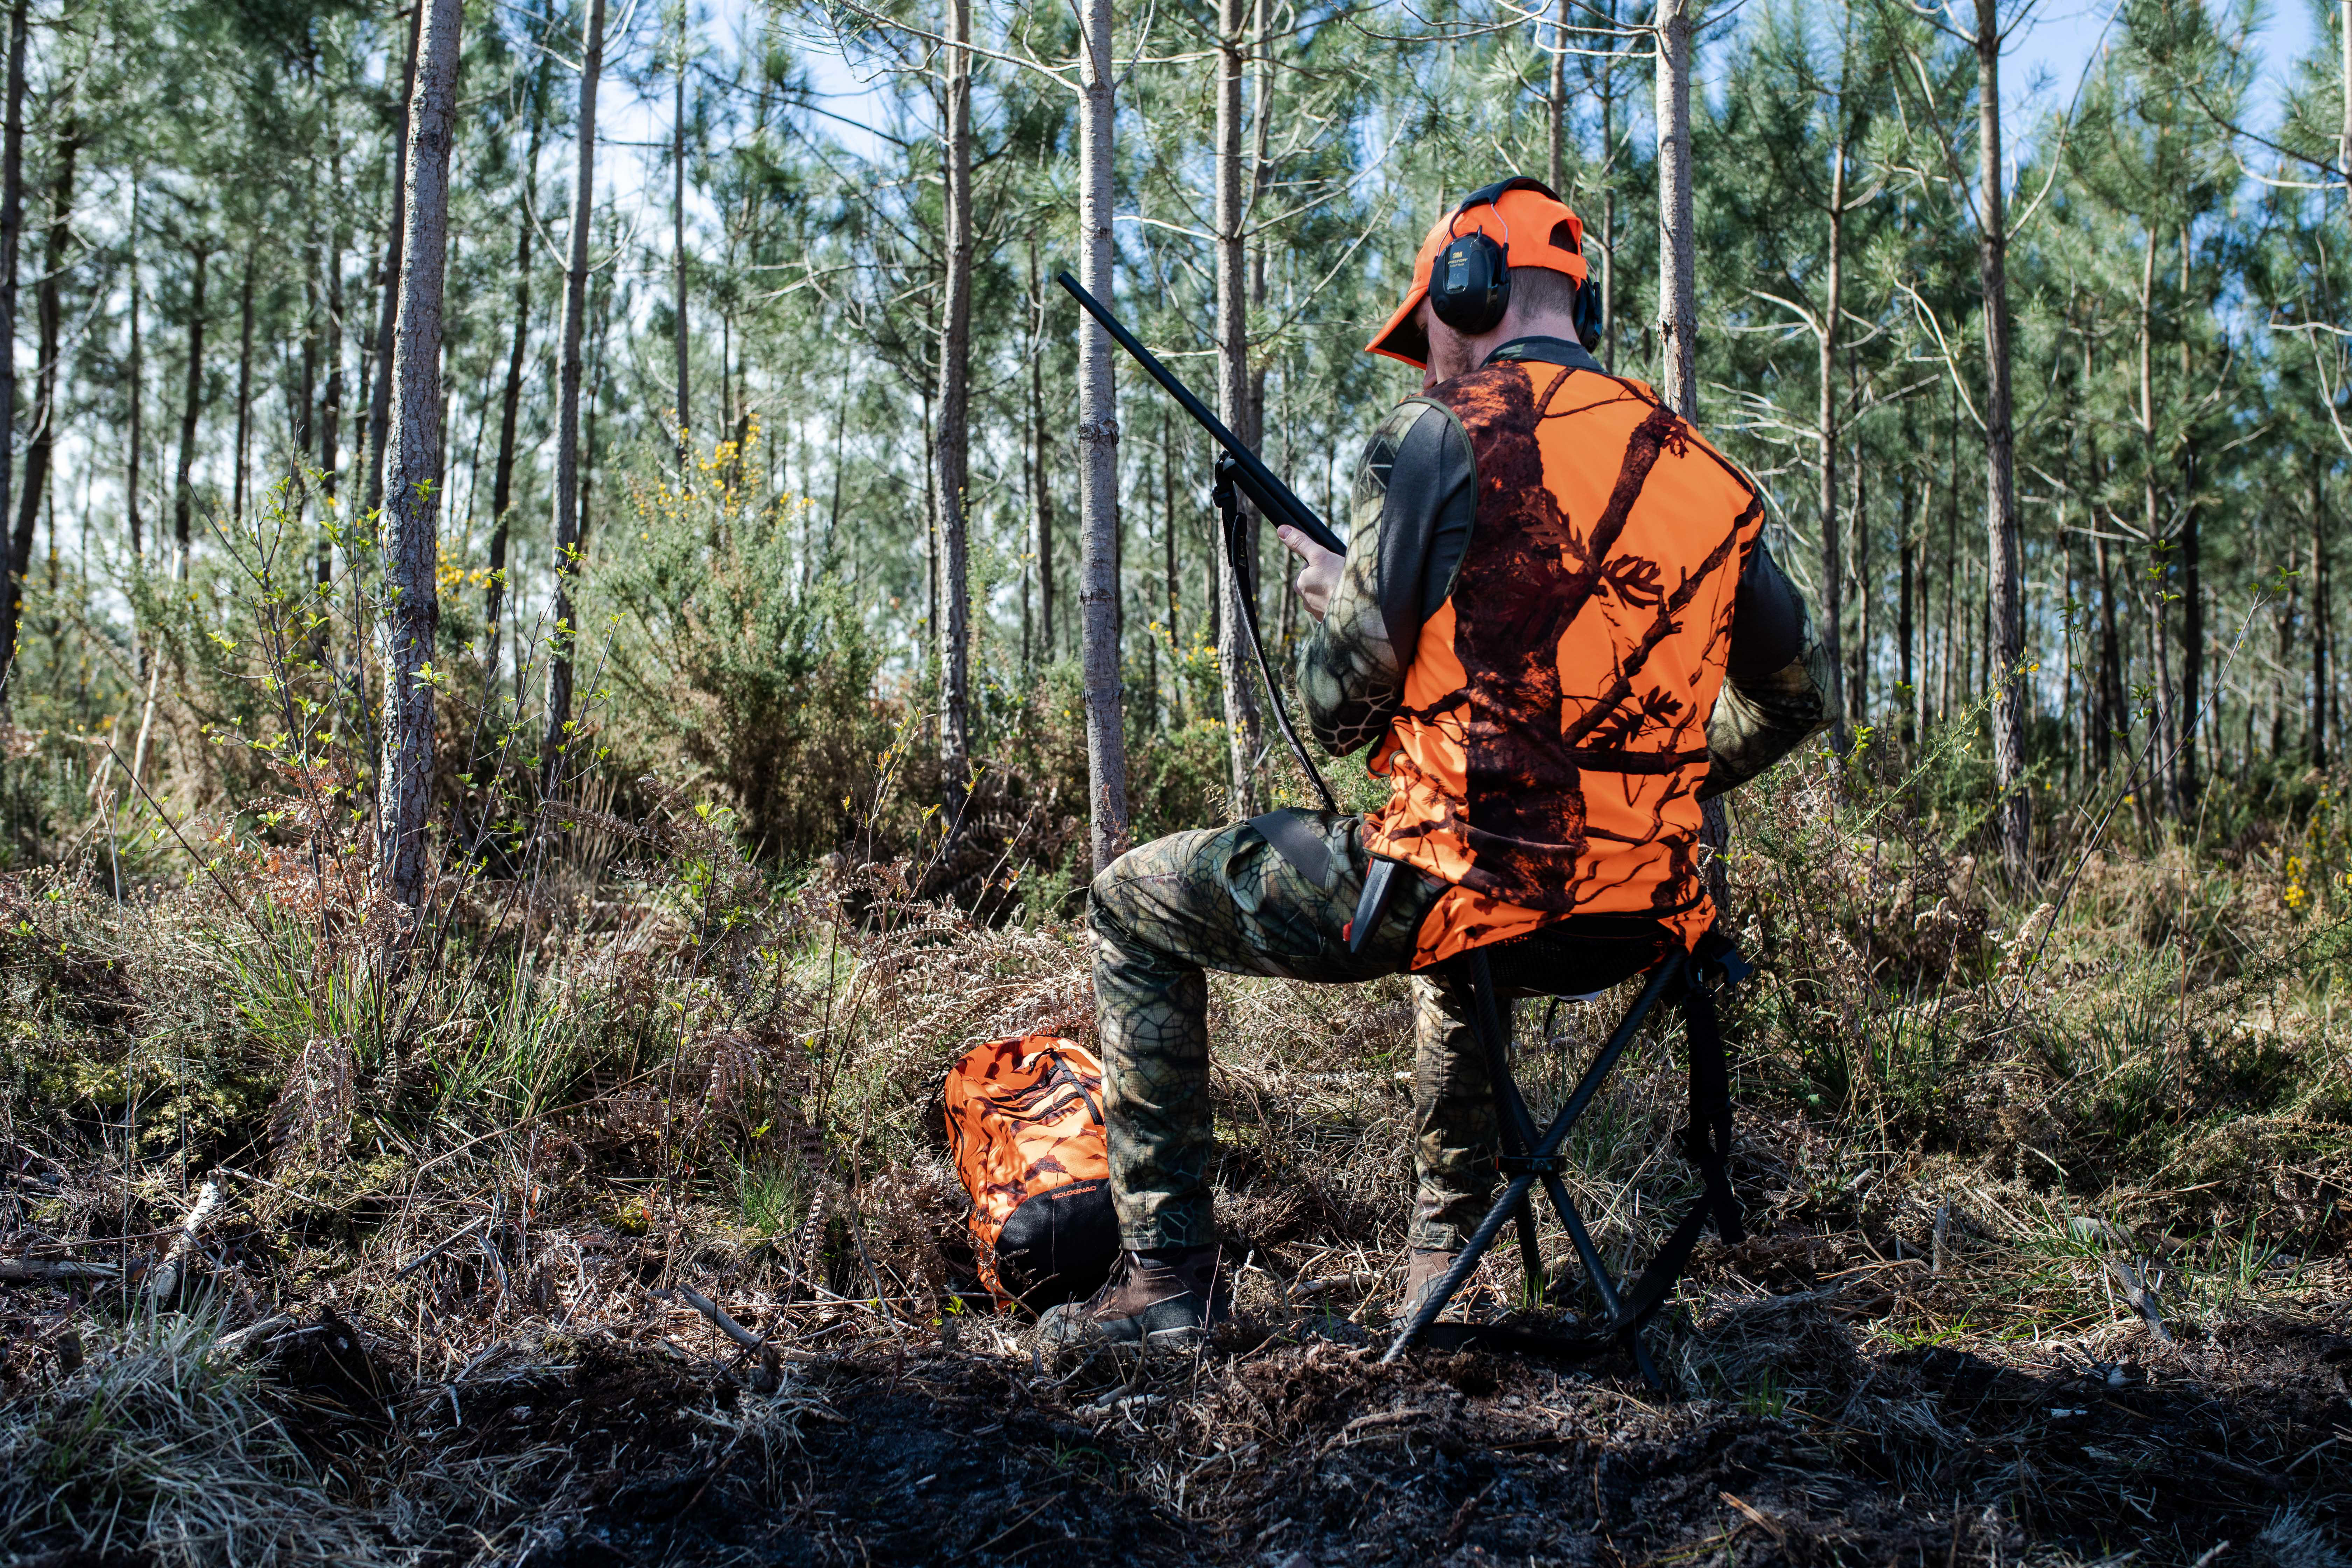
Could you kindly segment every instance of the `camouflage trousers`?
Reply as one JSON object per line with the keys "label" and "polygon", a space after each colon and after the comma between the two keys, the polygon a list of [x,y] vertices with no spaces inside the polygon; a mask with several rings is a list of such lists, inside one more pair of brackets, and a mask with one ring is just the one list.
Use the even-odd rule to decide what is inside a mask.
{"label": "camouflage trousers", "polygon": [[[1125,1247],[1140,1249],[1206,1244],[1215,1234],[1206,1170],[1213,1146],[1205,969],[1322,983],[1360,983],[1409,969],[1420,924],[1443,889],[1408,872],[1396,877],[1385,915],[1360,952],[1350,954],[1346,938],[1368,868],[1358,816],[1299,814],[1330,853],[1329,886],[1318,885],[1246,824],[1175,834],[1129,851],[1095,879],[1090,901],[1097,1016],[1105,1074],[1110,1181]],[[1440,1250],[1460,1247],[1488,1205],[1497,1152],[1487,1068],[1470,1028],[1466,999],[1445,975],[1413,975],[1416,1023],[1413,1152],[1419,1190],[1410,1244]]]}

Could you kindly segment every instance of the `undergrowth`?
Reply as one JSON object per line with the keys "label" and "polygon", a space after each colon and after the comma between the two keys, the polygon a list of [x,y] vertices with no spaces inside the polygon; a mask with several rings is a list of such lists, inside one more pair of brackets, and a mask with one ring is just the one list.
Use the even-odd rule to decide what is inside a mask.
{"label": "undergrowth", "polygon": [[[1068,1560],[1093,1538],[1220,1561],[1433,1560],[1476,1542],[1538,1557],[1507,1519],[1564,1518],[1629,1561],[1802,1561],[2209,1562],[2214,1543],[2295,1568],[2342,1561],[2345,1309],[2352,1069],[2339,1009],[2352,910],[2352,820],[2330,775],[2211,781],[2195,823],[2169,829],[2137,809],[2128,776],[2038,801],[2037,863],[2014,873],[1983,858],[1973,726],[1787,763],[1734,801],[1727,927],[1760,967],[1727,1001],[1748,1243],[1706,1248],[1654,1339],[1667,1387],[1454,1357],[1384,1370],[1367,1354],[1394,1303],[1411,1192],[1412,1004],[1402,977],[1348,989],[1218,976],[1212,984],[1217,1188],[1240,1324],[1187,1367],[1043,1370],[977,1287],[937,1104],[947,1065],[972,1042],[1028,1031],[1093,1037],[1072,672],[992,690],[970,809],[951,832],[921,759],[918,687],[877,698],[875,657],[838,604],[781,576],[772,516],[729,515],[715,590],[675,551],[595,586],[631,622],[583,682],[583,768],[541,796],[529,734],[478,679],[423,912],[407,939],[374,885],[359,727],[331,713],[348,627],[317,651],[314,584],[279,584],[268,522],[231,563],[259,605],[249,636],[196,636],[232,590],[204,584],[146,657],[206,667],[175,710],[76,738],[10,731],[0,765],[15,868],[1,875],[0,1550],[175,1563],[510,1562],[591,1535],[621,1556],[760,1555],[734,1536],[680,1546],[687,1519],[764,1520],[771,1558],[858,1561],[898,1531],[952,1532],[970,1559]],[[1569,1184],[1613,1266],[1642,1258],[1690,1192],[1678,1041],[1652,1030],[1577,1130]],[[917,1493],[945,1467],[854,1447],[915,1431],[998,1430],[1045,1502],[952,1515]],[[1556,1100],[1617,1015],[1622,994],[1516,1014],[1519,1072],[1536,1100]],[[1223,731],[1198,717],[1137,770],[1142,826],[1213,816]],[[685,767],[646,766],[648,712],[670,700],[690,734]],[[1517,1310],[1528,1286],[1499,1252],[1476,1277],[1471,1311]],[[1499,1465],[1513,1452],[1575,1457],[1564,1490]],[[771,681],[742,639],[785,647],[798,674]],[[654,496],[646,531],[713,527]],[[1570,1278],[1568,1238],[1545,1230],[1547,1266]],[[121,742],[149,731],[153,781]]]}

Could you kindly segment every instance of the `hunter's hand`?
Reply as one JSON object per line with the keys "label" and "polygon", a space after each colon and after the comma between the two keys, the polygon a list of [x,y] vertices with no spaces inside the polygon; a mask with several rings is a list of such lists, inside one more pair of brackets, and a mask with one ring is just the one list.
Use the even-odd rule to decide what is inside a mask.
{"label": "hunter's hand", "polygon": [[1306,563],[1294,578],[1294,586],[1309,616],[1320,623],[1339,583],[1345,557],[1320,548],[1295,528],[1281,525],[1276,532],[1284,546]]}

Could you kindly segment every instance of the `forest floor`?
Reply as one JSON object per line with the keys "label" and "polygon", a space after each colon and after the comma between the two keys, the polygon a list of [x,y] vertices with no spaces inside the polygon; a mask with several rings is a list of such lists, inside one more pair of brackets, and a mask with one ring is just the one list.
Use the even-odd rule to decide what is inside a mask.
{"label": "forest floor", "polygon": [[[1034,1028],[1087,1033],[1084,943],[1068,926],[988,926],[819,889],[719,955],[656,889],[570,901],[541,956],[567,988],[520,1003],[520,962],[491,986],[434,981],[388,1057],[337,1045],[317,953],[271,972],[268,922],[237,931],[209,895],[119,905],[59,873],[5,879],[10,1071],[0,1208],[0,1560],[66,1564],[1062,1563],[2196,1564],[2321,1568],[2352,1560],[2352,1058],[2333,1005],[2334,927],[2276,883],[2302,868],[2256,846],[2194,868],[2094,856],[2064,915],[1918,848],[1801,826],[1821,803],[1791,796],[1787,815],[1754,816],[1736,903],[1764,971],[1728,1012],[1741,1111],[1733,1172],[1753,1234],[1734,1249],[1710,1239],[1650,1336],[1656,1385],[1622,1354],[1572,1367],[1475,1352],[1379,1359],[1401,1275],[1411,1008],[1402,982],[1349,990],[1216,982],[1219,1207],[1236,1282],[1236,1319],[1199,1355],[1043,1362],[1022,1321],[980,1309],[930,1107],[941,1069],[961,1043]],[[1673,1150],[1684,1089],[1673,1039],[1647,1038],[1628,1058],[1573,1150],[1603,1251],[1637,1255],[1693,1178]],[[1526,1081],[1543,1099],[1605,1023],[1606,1002],[1519,1020]],[[1479,1275],[1471,1312],[1502,1314],[1518,1271],[1497,1257]],[[727,1029],[677,1015],[728,995]],[[488,996],[538,1022],[493,1029]],[[693,1297],[721,1308],[756,1350],[730,1338]],[[205,1218],[175,1267],[172,1243],[199,1206]]]}
{"label": "forest floor", "polygon": [[[1886,1232],[1783,1218],[1737,1251],[1709,1250],[1676,1321],[1651,1336],[1669,1387],[1648,1386],[1625,1357],[1573,1369],[1486,1352],[1422,1353],[1383,1367],[1375,1334],[1392,1280],[1299,1281],[1320,1310],[1280,1314],[1264,1291],[1203,1354],[1045,1367],[1011,1321],[927,1321],[864,1301],[772,1299],[735,1260],[554,1224],[499,1250],[533,1260],[499,1282],[484,1249],[445,1268],[451,1311],[404,1301],[382,1269],[278,1285],[261,1319],[212,1295],[186,1312],[126,1310],[109,1294],[14,1288],[0,1301],[16,1517],[0,1522],[16,1561],[50,1564],[316,1561],[520,1563],[1090,1562],[1723,1563],[2089,1562],[2336,1564],[2352,1515],[2351,1298],[2341,1262],[2271,1268],[2224,1310],[2173,1318],[2163,1341],[2125,1303],[2100,1310],[2101,1252],[1996,1233],[1948,1241],[1941,1270]],[[276,1272],[257,1212],[213,1233],[222,1274],[258,1283]],[[748,1355],[660,1285],[688,1275],[774,1350]],[[2069,1277],[2079,1299],[2061,1306],[2018,1296],[2017,1270]],[[2000,1215],[2018,1195],[1985,1191],[1975,1214]]]}

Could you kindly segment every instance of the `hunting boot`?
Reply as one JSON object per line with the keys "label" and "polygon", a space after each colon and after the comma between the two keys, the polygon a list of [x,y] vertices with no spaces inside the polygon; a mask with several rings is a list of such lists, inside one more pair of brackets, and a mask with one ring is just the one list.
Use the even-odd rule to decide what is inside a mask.
{"label": "hunting boot", "polygon": [[1436,1290],[1459,1257],[1458,1252],[1413,1247],[1409,1250],[1404,1295],[1395,1321],[1400,1326],[1412,1322],[1424,1303]]}
{"label": "hunting boot", "polygon": [[1201,1247],[1125,1252],[1109,1279],[1087,1302],[1058,1305],[1043,1316],[1037,1331],[1040,1349],[1048,1355],[1101,1345],[1139,1344],[1146,1348],[1186,1349],[1204,1342],[1210,1326],[1226,1317],[1227,1295],[1219,1266],[1219,1247],[1213,1243]]}

